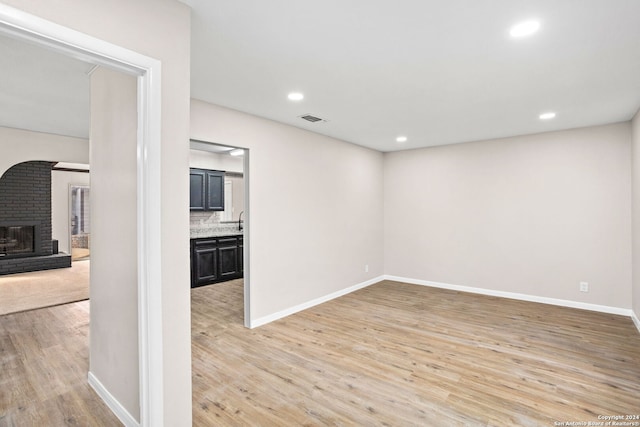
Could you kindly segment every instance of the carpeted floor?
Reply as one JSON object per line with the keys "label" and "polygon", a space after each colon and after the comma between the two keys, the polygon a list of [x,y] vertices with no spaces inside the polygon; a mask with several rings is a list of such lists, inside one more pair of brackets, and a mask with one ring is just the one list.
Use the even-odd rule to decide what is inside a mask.
{"label": "carpeted floor", "polygon": [[74,261],[71,268],[60,269],[0,276],[0,315],[46,307],[89,299],[89,278],[90,260],[83,261]]}
{"label": "carpeted floor", "polygon": [[86,260],[90,258],[90,250],[87,248],[72,248],[71,250],[72,260],[75,261]]}

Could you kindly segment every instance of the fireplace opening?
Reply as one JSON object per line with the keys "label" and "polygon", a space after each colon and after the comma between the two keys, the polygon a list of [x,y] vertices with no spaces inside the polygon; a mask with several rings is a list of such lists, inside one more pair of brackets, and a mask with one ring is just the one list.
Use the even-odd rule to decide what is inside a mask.
{"label": "fireplace opening", "polygon": [[17,256],[23,256],[35,254],[35,226],[31,225],[24,226],[0,226],[0,257]]}

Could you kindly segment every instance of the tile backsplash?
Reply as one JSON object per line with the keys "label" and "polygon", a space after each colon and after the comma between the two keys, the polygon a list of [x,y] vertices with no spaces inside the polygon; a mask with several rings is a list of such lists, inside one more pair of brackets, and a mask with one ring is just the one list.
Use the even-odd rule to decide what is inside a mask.
{"label": "tile backsplash", "polygon": [[220,224],[222,213],[221,211],[208,212],[204,212],[192,211],[190,214],[190,224],[191,228],[205,226],[215,226]]}

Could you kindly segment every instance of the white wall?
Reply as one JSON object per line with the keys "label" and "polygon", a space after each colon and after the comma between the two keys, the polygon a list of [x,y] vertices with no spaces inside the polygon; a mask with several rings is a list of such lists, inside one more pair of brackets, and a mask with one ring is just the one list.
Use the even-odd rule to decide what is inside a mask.
{"label": "white wall", "polygon": [[[203,141],[213,141],[249,149],[249,169],[244,178],[249,179],[250,215],[250,253],[251,317],[255,320],[383,275],[383,256],[382,225],[383,197],[382,154],[341,141],[196,100],[191,101],[191,138]],[[365,264],[369,264],[369,273],[364,272]]]}
{"label": "white wall", "polygon": [[240,215],[244,210],[244,202],[245,194],[244,181],[244,177],[230,176],[225,179],[231,181],[232,185],[232,192],[233,196],[232,203],[232,220],[235,221],[240,219]]}
{"label": "white wall", "polygon": [[90,186],[90,175],[89,173],[52,170],[52,238],[58,240],[59,244],[59,250],[71,254],[70,239],[70,200],[69,189],[70,185],[79,185]]}
{"label": "white wall", "polygon": [[[631,308],[631,248],[630,163],[631,129],[628,123],[391,153],[385,154],[385,273],[393,276],[623,308]],[[591,285],[588,293],[579,292],[579,281],[586,281]]]}
{"label": "white wall", "polygon": [[[98,67],[91,75],[91,156],[92,182],[91,207],[91,249],[92,255],[90,281],[91,316],[90,323],[90,371],[118,400],[133,417],[140,419],[138,346],[137,249],[136,187],[137,93],[137,82],[136,77]],[[118,315],[113,314],[117,304]]]}
{"label": "white wall", "polygon": [[236,157],[228,155],[223,155],[200,150],[191,149],[190,152],[189,163],[191,168],[199,168],[241,173],[243,172],[243,157]]}
{"label": "white wall", "polygon": [[[640,318],[640,110],[635,116],[632,122],[632,160],[633,164],[632,195],[633,211],[632,209],[633,225],[633,271],[632,275],[633,279],[633,302],[632,307],[638,322]],[[637,325],[640,330],[640,323]]]}
{"label": "white wall", "polygon": [[[188,188],[190,65],[190,8],[174,0],[59,0],[54,2],[47,0],[0,0],[6,4],[34,15],[161,61],[162,124],[161,129],[161,198],[162,202],[161,237],[161,277],[163,316],[163,338],[162,371],[164,407],[161,416],[165,426],[191,425],[190,289],[189,284],[189,231]],[[118,317],[121,296],[111,302],[109,309],[112,317]],[[137,358],[137,349],[123,347],[119,349],[126,357]],[[129,328],[135,328],[137,324],[131,323]]]}
{"label": "white wall", "polygon": [[89,155],[89,141],[84,139],[57,135],[4,127],[0,127],[0,167],[0,177],[12,166],[19,163],[32,160],[66,162],[73,163],[88,163]]}

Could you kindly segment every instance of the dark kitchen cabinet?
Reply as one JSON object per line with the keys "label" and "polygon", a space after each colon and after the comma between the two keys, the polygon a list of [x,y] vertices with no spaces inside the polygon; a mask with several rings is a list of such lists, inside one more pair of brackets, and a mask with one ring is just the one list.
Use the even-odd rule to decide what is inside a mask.
{"label": "dark kitchen cabinet", "polygon": [[219,279],[218,256],[218,249],[216,239],[197,240],[192,246],[191,262],[192,264],[192,287],[195,287],[215,282]]}
{"label": "dark kitchen cabinet", "polygon": [[218,171],[206,171],[207,186],[206,210],[215,211],[224,211],[224,172]]}
{"label": "dark kitchen cabinet", "polygon": [[190,210],[195,211],[205,211],[206,187],[206,174],[204,170],[194,169],[190,169]]}
{"label": "dark kitchen cabinet", "polygon": [[243,263],[242,259],[243,253],[243,236],[225,236],[223,237],[191,239],[191,288],[211,284],[243,277]]}
{"label": "dark kitchen cabinet", "polygon": [[239,262],[237,237],[231,238],[220,238],[218,241],[219,265],[219,275],[221,279],[231,278],[235,278],[239,272]]}
{"label": "dark kitchen cabinet", "polygon": [[190,210],[195,211],[224,211],[224,171],[218,171],[192,168],[190,171]]}
{"label": "dark kitchen cabinet", "polygon": [[239,272],[242,277],[244,272],[243,253],[243,236],[239,236],[238,239],[238,254]]}

